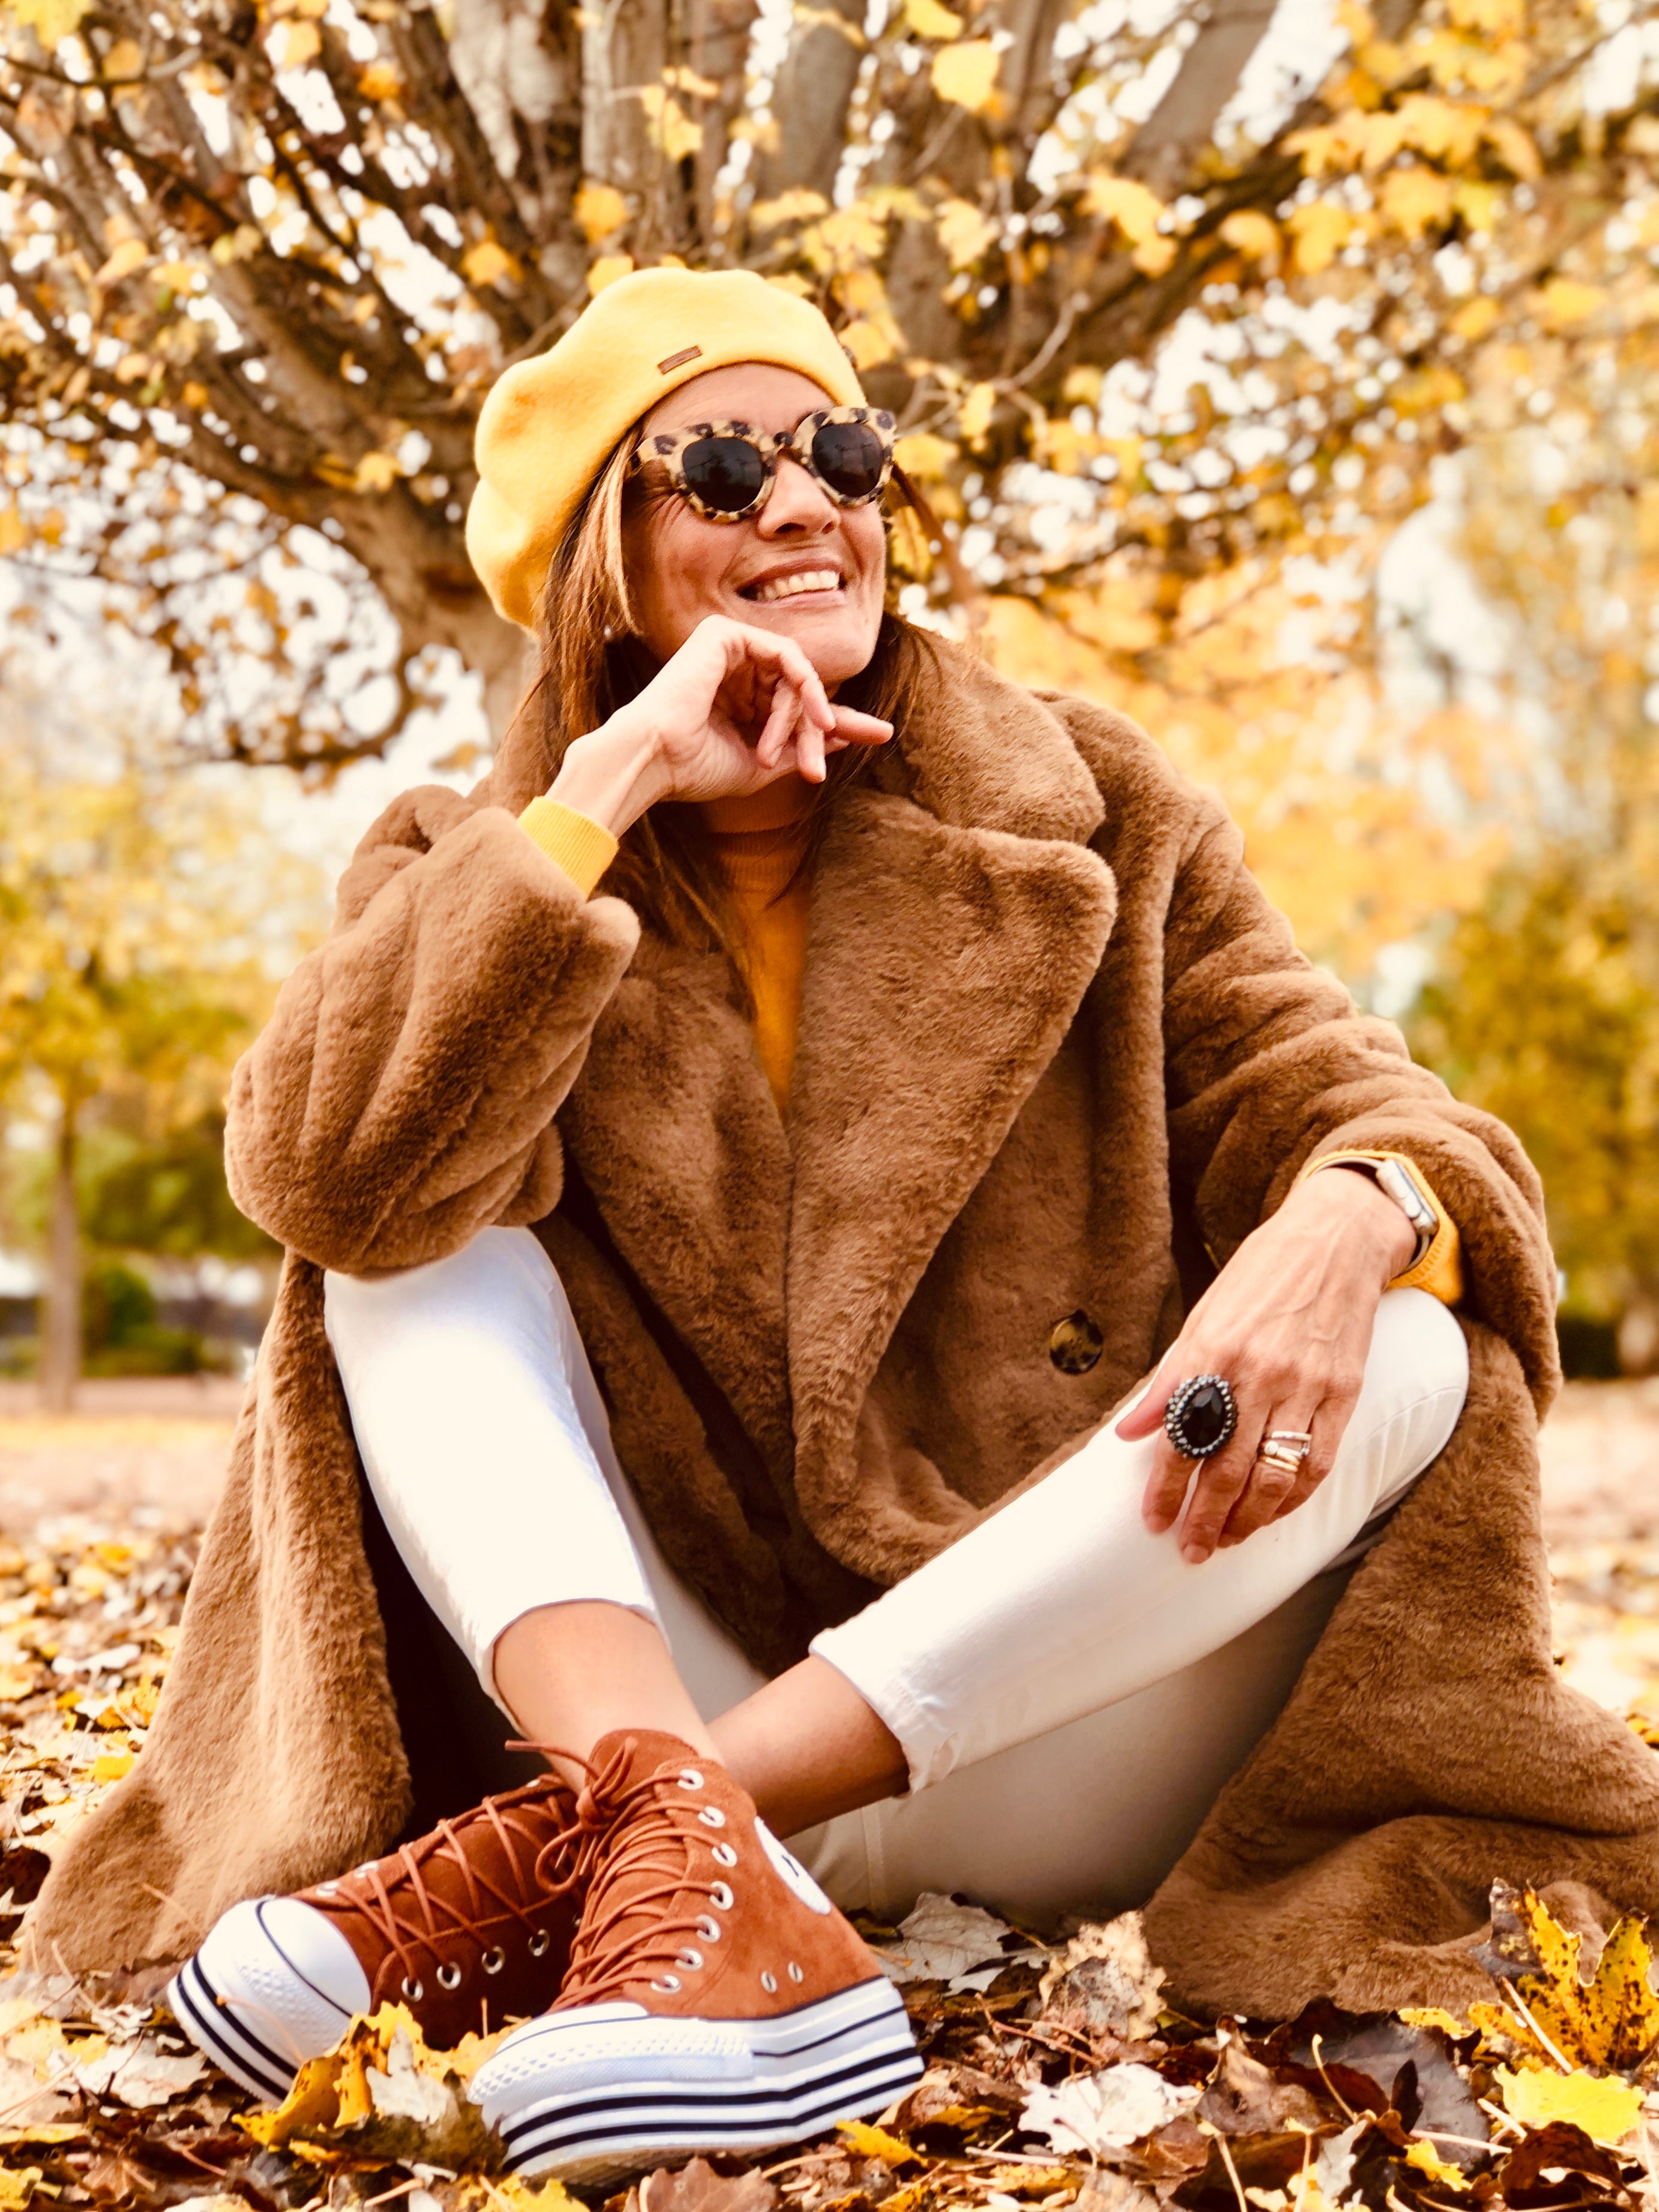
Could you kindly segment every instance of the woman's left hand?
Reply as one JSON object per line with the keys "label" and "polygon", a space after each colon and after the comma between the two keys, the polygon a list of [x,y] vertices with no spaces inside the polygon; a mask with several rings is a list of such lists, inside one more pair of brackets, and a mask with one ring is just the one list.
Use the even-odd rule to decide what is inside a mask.
{"label": "woman's left hand", "polygon": [[[1274,1214],[1245,1240],[1200,1299],[1158,1370],[1147,1395],[1115,1427],[1119,1437],[1135,1441],[1161,1429],[1168,1401],[1185,1379],[1209,1373],[1228,1379],[1238,1406],[1237,1430],[1224,1449],[1195,1465],[1160,1433],[1142,1514],[1155,1534],[1173,1527],[1191,1485],[1180,1541],[1184,1559],[1195,1565],[1297,1508],[1327,1476],[1359,1395],[1379,1301],[1390,1279],[1410,1266],[1416,1236],[1403,1213],[1369,1176],[1334,1167],[1297,1184]],[[1256,1456],[1270,1431],[1310,1431],[1313,1447],[1297,1475],[1281,1472]]]}

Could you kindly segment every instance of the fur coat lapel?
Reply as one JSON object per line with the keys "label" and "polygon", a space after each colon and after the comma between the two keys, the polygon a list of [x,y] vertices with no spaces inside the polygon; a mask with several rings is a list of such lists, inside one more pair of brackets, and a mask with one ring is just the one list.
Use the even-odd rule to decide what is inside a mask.
{"label": "fur coat lapel", "polygon": [[1111,872],[1084,846],[1103,819],[1098,789],[1063,727],[1036,699],[979,672],[937,690],[905,718],[880,788],[860,788],[842,799],[815,873],[791,1124],[781,1123],[724,961],[678,951],[647,936],[605,1016],[562,1121],[571,1156],[626,1263],[781,1473],[805,1443],[811,1464],[839,1462],[849,1444],[860,1401],[914,1286],[1056,1049],[1100,961],[1116,904]]}

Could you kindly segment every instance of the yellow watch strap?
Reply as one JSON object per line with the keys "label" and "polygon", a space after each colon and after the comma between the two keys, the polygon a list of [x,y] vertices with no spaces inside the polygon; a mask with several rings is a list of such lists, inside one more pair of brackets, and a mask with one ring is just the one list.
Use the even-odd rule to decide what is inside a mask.
{"label": "yellow watch strap", "polygon": [[1412,1287],[1424,1290],[1450,1307],[1462,1299],[1465,1290],[1460,1236],[1455,1224],[1419,1165],[1409,1155],[1397,1152],[1355,1149],[1321,1156],[1308,1163],[1297,1179],[1299,1182],[1317,1171],[1346,1163],[1376,1165],[1393,1159],[1409,1170],[1413,1180],[1437,1216],[1437,1226],[1432,1240],[1420,1257],[1388,1285],[1389,1289]]}
{"label": "yellow watch strap", "polygon": [[573,879],[584,898],[590,896],[617,853],[617,841],[599,823],[575,810],[544,795],[532,800],[518,817],[520,826],[543,852]]}

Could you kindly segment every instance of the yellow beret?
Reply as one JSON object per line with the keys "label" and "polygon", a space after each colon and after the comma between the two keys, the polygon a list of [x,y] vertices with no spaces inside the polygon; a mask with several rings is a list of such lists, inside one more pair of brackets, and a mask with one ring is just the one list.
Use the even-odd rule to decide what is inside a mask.
{"label": "yellow beret", "polygon": [[475,448],[479,477],[466,520],[469,555],[498,612],[528,629],[553,552],[614,447],[636,421],[678,386],[714,368],[754,361],[795,370],[819,385],[836,406],[865,404],[856,373],[823,314],[807,301],[750,271],[696,272],[671,267],[635,270],[602,289],[567,333],[547,352],[510,367],[491,389],[480,414]]}

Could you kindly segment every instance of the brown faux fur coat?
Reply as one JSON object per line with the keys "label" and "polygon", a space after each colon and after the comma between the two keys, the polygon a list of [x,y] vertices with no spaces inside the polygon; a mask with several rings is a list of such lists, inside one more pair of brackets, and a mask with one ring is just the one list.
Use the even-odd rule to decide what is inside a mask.
{"label": "brown faux fur coat", "polygon": [[[514,822],[551,766],[525,738],[470,799],[433,787],[405,795],[369,831],[343,883],[332,937],[298,969],[235,1079],[228,1149],[238,1202],[289,1248],[286,1271],[158,1717],[136,1769],[70,1839],[31,1917],[33,1956],[107,1968],[183,1953],[234,1899],[310,1882],[387,1847],[414,1802],[348,1417],[322,1328],[322,1270],[389,1271],[457,1249],[483,1224],[535,1224],[568,1286],[626,1466],[670,1561],[759,1662],[781,1668],[813,1632],[939,1551],[1099,1424],[1173,1338],[1194,1285],[1275,1206],[1314,1152],[1348,1146],[1399,1148],[1420,1162],[1463,1234],[1473,1389],[1458,1431],[1351,1585],[1290,1702],[1149,1908],[1151,1940],[1188,2004],[1282,2016],[1322,1992],[1354,2008],[1462,1999],[1481,1979],[1466,1955],[1494,1876],[1551,1887],[1575,1918],[1659,1904],[1659,1765],[1614,1718],[1562,1686],[1551,1664],[1537,1494],[1535,1422],[1556,1386],[1553,1275],[1536,1178],[1511,1134],[1410,1063],[1399,1036],[1304,961],[1245,868],[1238,831],[1134,726],[1079,701],[1031,695],[951,650],[902,713],[898,743],[838,805],[817,870],[790,1128],[781,1125],[724,960],[670,950],[612,897],[584,902]],[[1081,1308],[1106,1343],[1089,1372],[1066,1373],[1048,1356],[1055,1322]]]}

